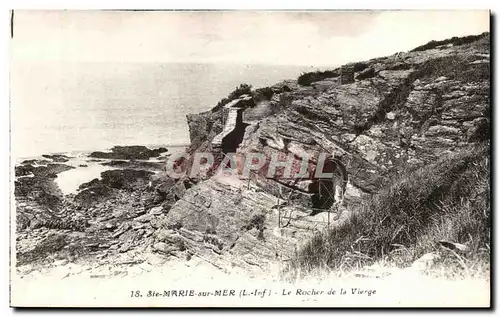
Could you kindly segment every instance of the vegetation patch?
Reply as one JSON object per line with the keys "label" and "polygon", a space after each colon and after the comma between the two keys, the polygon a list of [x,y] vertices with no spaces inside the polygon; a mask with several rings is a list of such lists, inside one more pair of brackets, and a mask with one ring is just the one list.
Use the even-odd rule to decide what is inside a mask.
{"label": "vegetation patch", "polygon": [[328,78],[332,78],[337,77],[340,75],[337,71],[331,70],[328,70],[324,71],[318,71],[306,73],[303,73],[298,77],[297,82],[298,84],[303,86],[307,86],[311,85],[311,83],[327,79]]}
{"label": "vegetation patch", "polygon": [[467,245],[467,251],[459,256],[443,257],[441,261],[459,263],[458,268],[466,269],[477,265],[488,266],[490,259],[490,171],[488,145],[484,144],[469,148],[414,171],[404,173],[392,184],[356,209],[349,220],[342,225],[325,233],[314,236],[298,253],[291,265],[292,269],[309,271],[319,268],[342,270],[361,267],[380,261],[387,261],[399,267],[406,267],[426,253],[443,251],[441,240]]}
{"label": "vegetation patch", "polygon": [[252,91],[252,86],[248,84],[244,83],[243,83],[236,87],[235,90],[230,93],[227,98],[224,98],[218,102],[218,104],[210,111],[215,112],[216,112],[223,108],[225,105],[232,101],[237,99],[241,96],[246,94],[250,94]]}
{"label": "vegetation patch", "polygon": [[429,42],[428,43],[417,47],[410,51],[412,52],[430,50],[428,49],[433,49],[439,46],[451,44],[455,46],[463,45],[466,44],[474,42],[484,37],[488,37],[489,36],[489,32],[485,32],[479,35],[473,35],[462,37],[453,37],[449,39],[438,41],[433,40]]}
{"label": "vegetation patch", "polygon": [[270,101],[274,94],[274,91],[269,87],[262,87],[264,88],[259,88],[252,92],[251,94],[254,99],[256,102],[263,101]]}

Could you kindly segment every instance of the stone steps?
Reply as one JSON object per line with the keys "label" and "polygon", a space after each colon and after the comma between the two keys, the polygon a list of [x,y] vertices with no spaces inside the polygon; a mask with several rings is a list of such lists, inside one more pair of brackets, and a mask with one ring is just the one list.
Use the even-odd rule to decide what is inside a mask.
{"label": "stone steps", "polygon": [[238,114],[239,109],[230,109],[227,117],[225,125],[223,131],[214,138],[212,142],[212,146],[215,147],[220,147],[222,143],[223,138],[233,131],[236,127],[236,125]]}

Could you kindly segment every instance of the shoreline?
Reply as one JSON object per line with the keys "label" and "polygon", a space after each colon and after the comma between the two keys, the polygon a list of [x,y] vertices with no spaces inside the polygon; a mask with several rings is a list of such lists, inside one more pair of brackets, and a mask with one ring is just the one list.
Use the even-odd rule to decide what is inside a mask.
{"label": "shoreline", "polygon": [[157,148],[162,147],[167,148],[169,153],[174,153],[170,150],[176,149],[180,150],[181,148],[185,148],[190,146],[190,144],[168,145],[170,144],[139,144],[123,145],[117,144],[107,148],[100,148],[81,150],[74,150],[51,152],[43,152],[37,155],[21,155],[17,156],[12,153],[10,154],[12,162],[16,165],[21,163],[22,161],[34,159],[43,159],[43,155],[62,155],[70,157],[84,157],[89,155],[90,153],[98,151],[105,152],[110,152],[114,146],[119,146],[125,147],[136,146],[144,146],[148,148]]}

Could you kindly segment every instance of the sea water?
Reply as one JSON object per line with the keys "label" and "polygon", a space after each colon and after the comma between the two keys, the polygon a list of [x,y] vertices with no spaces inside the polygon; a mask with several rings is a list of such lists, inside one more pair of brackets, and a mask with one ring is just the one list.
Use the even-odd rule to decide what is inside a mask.
{"label": "sea water", "polygon": [[14,157],[38,156],[42,154],[72,151],[91,151],[108,149],[115,145],[158,145],[162,144],[177,145],[189,143],[189,133],[185,114],[207,111],[242,83],[251,84],[255,88],[271,85],[288,78],[294,79],[308,67],[283,66],[204,64],[111,63],[27,62],[14,63],[11,68],[11,152]]}

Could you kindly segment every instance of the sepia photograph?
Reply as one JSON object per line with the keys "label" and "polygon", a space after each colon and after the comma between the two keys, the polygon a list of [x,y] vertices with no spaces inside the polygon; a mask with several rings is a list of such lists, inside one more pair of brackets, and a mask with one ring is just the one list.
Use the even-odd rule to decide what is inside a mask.
{"label": "sepia photograph", "polygon": [[10,307],[326,307],[330,308],[491,307],[491,118],[490,10],[10,10],[9,47],[10,143]]}

